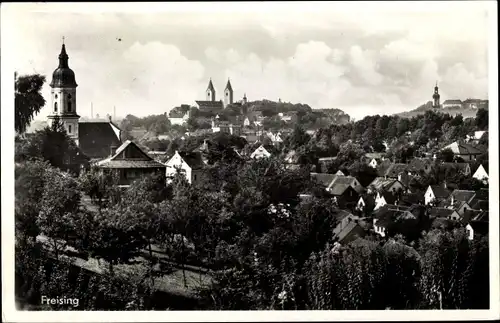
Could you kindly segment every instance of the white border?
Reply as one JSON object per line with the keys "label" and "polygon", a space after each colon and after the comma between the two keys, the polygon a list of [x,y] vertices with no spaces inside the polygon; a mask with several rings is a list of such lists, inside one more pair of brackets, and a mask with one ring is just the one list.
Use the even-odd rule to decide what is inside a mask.
{"label": "white border", "polygon": [[445,14],[450,5],[456,6],[470,6],[470,2],[436,2],[393,2],[386,2],[312,3],[294,2],[242,3],[129,3],[125,4],[97,3],[58,3],[2,4],[1,19],[1,70],[2,102],[1,117],[2,203],[2,320],[9,322],[47,322],[152,321],[266,321],[286,320],[293,321],[312,320],[325,321],[346,320],[369,320],[380,321],[405,320],[444,320],[499,319],[499,256],[498,250],[499,242],[499,209],[498,200],[498,64],[497,3],[493,1],[474,1],[475,5],[483,6],[489,10],[490,35],[489,56],[490,146],[490,214],[490,261],[491,309],[482,311],[477,310],[411,311],[238,311],[212,311],[136,312],[36,312],[16,311],[14,303],[14,276],[13,272],[14,248],[13,189],[14,185],[13,162],[14,158],[13,93],[14,70],[9,63],[15,53],[9,52],[8,45],[18,40],[12,38],[8,28],[15,28],[15,13],[18,8],[52,12],[57,11],[85,13],[108,12],[146,13],[163,11],[214,12],[266,12],[275,11],[283,15],[283,11],[298,13],[309,11],[328,10],[335,6],[335,10],[369,10],[409,11],[441,11]]}

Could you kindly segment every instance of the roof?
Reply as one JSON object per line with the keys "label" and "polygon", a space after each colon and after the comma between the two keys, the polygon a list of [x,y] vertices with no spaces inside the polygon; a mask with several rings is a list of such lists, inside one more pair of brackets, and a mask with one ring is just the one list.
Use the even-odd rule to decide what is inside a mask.
{"label": "roof", "polygon": [[413,158],[409,163],[407,167],[408,172],[409,171],[418,172],[422,170],[423,171],[429,166],[431,165],[433,161],[431,159],[425,158]]}
{"label": "roof", "polygon": [[335,234],[334,233],[334,238],[335,238],[339,241],[341,241],[352,232],[357,228],[359,228],[363,229],[357,222],[356,220],[352,220],[354,221],[350,221],[345,227],[341,228],[341,230]]}
{"label": "roof", "polygon": [[457,212],[453,209],[451,209],[440,207],[434,207],[430,209],[430,216],[437,218],[448,218],[455,212]]}
{"label": "roof", "polygon": [[366,157],[370,159],[381,159],[386,155],[383,153],[366,153],[365,156]]}
{"label": "roof", "polygon": [[75,73],[69,68],[68,61],[69,57],[66,52],[65,44],[62,44],[61,51],[59,55],[59,64],[58,68],[54,71],[52,76],[52,80],[50,84],[51,87],[71,87],[76,88],[77,84],[75,78]]}
{"label": "roof", "polygon": [[431,185],[430,187],[436,199],[437,198],[447,198],[450,196],[451,192],[446,188],[440,185]]}
{"label": "roof", "polygon": [[182,118],[184,117],[186,113],[184,113],[181,111],[179,111],[175,109],[176,110],[171,110],[169,113],[169,118]]}
{"label": "roof", "polygon": [[209,90],[213,92],[215,92],[215,88],[214,87],[211,79],[210,78],[209,83],[207,89],[208,90]]}
{"label": "roof", "polygon": [[199,169],[203,168],[205,164],[203,161],[202,154],[199,152],[178,152],[178,153],[184,161],[192,169]]}
{"label": "roof", "polygon": [[229,79],[228,79],[225,89],[226,90],[228,90],[232,92],[233,90]]}
{"label": "roof", "polygon": [[223,102],[221,101],[210,101],[202,100],[199,100],[195,101],[199,106],[200,109],[211,109],[215,108],[219,109],[223,109]]}
{"label": "roof", "polygon": [[328,191],[333,195],[338,196],[343,195],[349,188],[353,189],[352,188],[349,184],[333,184],[328,187]]}
{"label": "roof", "polygon": [[99,161],[96,165],[102,168],[165,168],[166,166],[156,161],[139,148],[133,141],[127,140],[117,149],[114,155],[106,159]]}
{"label": "roof", "polygon": [[450,200],[453,196],[454,201],[470,202],[473,198],[475,195],[475,191],[467,190],[459,190],[457,189],[453,191],[450,196]]}
{"label": "roof", "polygon": [[449,99],[447,100],[446,100],[442,103],[445,104],[457,104],[461,105],[462,103],[462,101],[458,99]]}
{"label": "roof", "polygon": [[325,188],[329,186],[332,181],[334,180],[336,175],[325,173],[312,173],[310,174],[311,180],[312,180],[321,185],[325,187]]}
{"label": "roof", "polygon": [[477,189],[475,198],[477,198],[483,200],[489,200],[489,189],[485,188],[482,188],[478,190]]}
{"label": "roof", "polygon": [[408,166],[407,164],[399,163],[392,163],[382,176],[392,177],[393,178],[397,178],[399,174],[406,171]]}
{"label": "roof", "polygon": [[414,192],[416,193],[411,193],[403,194],[400,198],[399,203],[405,205],[411,205],[424,203],[425,200],[424,193],[418,192]]}
{"label": "roof", "polygon": [[369,186],[373,186],[375,190],[379,191],[382,190],[386,190],[393,184],[398,181],[395,179],[386,179],[383,177],[376,177],[369,185]]}
{"label": "roof", "polygon": [[335,174],[333,179],[329,186],[329,188],[334,185],[350,185],[354,187],[359,187],[359,185],[354,185],[355,181],[356,183],[357,181],[355,177],[342,175]]}
{"label": "roof", "polygon": [[470,145],[465,143],[454,142],[449,145],[444,147],[443,150],[446,149],[450,149],[452,150],[454,154],[461,155],[475,155],[482,154],[482,151]]}
{"label": "roof", "polygon": [[113,123],[109,121],[101,121],[97,122],[79,122],[79,129],[78,133],[79,139],[79,148],[84,154],[90,158],[97,158],[101,159],[110,156],[112,146],[119,147],[121,143],[119,135],[121,130]]}
{"label": "roof", "polygon": [[393,204],[398,200],[398,196],[389,192],[383,191],[385,192],[379,192],[379,194],[383,197],[387,204]]}
{"label": "roof", "polygon": [[470,205],[472,209],[477,210],[489,210],[489,201],[485,200],[476,200]]}

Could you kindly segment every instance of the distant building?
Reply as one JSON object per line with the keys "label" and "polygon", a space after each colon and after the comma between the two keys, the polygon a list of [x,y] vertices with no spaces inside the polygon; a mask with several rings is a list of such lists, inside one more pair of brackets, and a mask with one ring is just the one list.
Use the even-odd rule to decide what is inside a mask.
{"label": "distant building", "polygon": [[[169,120],[172,125],[182,125],[186,124],[190,116],[190,110],[188,105],[186,109],[182,109],[183,107],[181,106],[181,109],[174,109],[169,112]],[[182,110],[186,110],[188,111],[183,112]]]}
{"label": "distant building", "polygon": [[250,158],[254,159],[267,158],[271,156],[271,153],[270,153],[265,149],[263,145],[261,145],[251,154]]}
{"label": "distant building", "polygon": [[228,79],[225,90],[224,91],[224,107],[228,106],[229,104],[233,104],[233,90],[229,79]]}
{"label": "distant building", "polygon": [[443,108],[462,108],[462,101],[458,99],[447,99],[449,100],[445,100],[442,105]]}
{"label": "distant building", "polygon": [[433,99],[433,108],[440,108],[440,96],[437,82],[436,81],[436,85],[434,89],[434,93],[432,97]]}
{"label": "distant building", "polygon": [[448,198],[451,194],[450,190],[449,190],[445,187],[438,185],[430,185],[426,191],[424,197],[425,201],[424,201],[426,206],[437,200],[444,200]]}

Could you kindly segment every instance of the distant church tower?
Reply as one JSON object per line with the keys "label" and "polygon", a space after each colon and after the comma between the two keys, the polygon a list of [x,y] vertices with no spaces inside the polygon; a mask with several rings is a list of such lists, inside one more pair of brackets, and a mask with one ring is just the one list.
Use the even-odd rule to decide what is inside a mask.
{"label": "distant church tower", "polygon": [[67,55],[63,37],[63,42],[61,52],[59,55],[59,66],[53,73],[52,80],[50,84],[51,90],[51,107],[52,111],[48,118],[51,125],[53,121],[57,116],[63,124],[68,134],[76,143],[78,146],[78,122],[80,117],[77,113],[76,108],[76,90],[77,84],[75,80],[75,73],[69,68],[68,63],[69,56]]}
{"label": "distant church tower", "polygon": [[215,101],[216,99],[216,94],[215,89],[213,85],[212,81],[210,78],[209,84],[206,91],[206,100],[209,101]]}
{"label": "distant church tower", "polygon": [[224,106],[226,106],[233,103],[233,90],[229,78],[226,87],[224,91]]}
{"label": "distant church tower", "polygon": [[436,85],[434,89],[433,100],[433,108],[440,108],[440,95],[438,91],[438,85],[436,81]]}

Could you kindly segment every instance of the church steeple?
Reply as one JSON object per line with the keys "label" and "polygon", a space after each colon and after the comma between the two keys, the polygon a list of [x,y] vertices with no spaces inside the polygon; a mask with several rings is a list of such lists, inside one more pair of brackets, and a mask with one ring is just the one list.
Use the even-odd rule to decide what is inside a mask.
{"label": "church steeple", "polygon": [[229,78],[228,79],[227,84],[224,91],[224,106],[226,106],[233,103],[233,91]]}
{"label": "church steeple", "polygon": [[59,55],[59,68],[69,68],[68,63],[69,55],[68,57],[66,50],[64,42],[62,45],[61,51]]}
{"label": "church steeple", "polygon": [[215,89],[212,82],[211,78],[210,78],[208,86],[206,92],[206,100],[209,101],[215,101],[216,99],[216,94]]}
{"label": "church steeple", "polygon": [[437,80],[436,83],[434,90],[433,99],[433,108],[439,108],[440,106],[440,97],[438,85]]}

